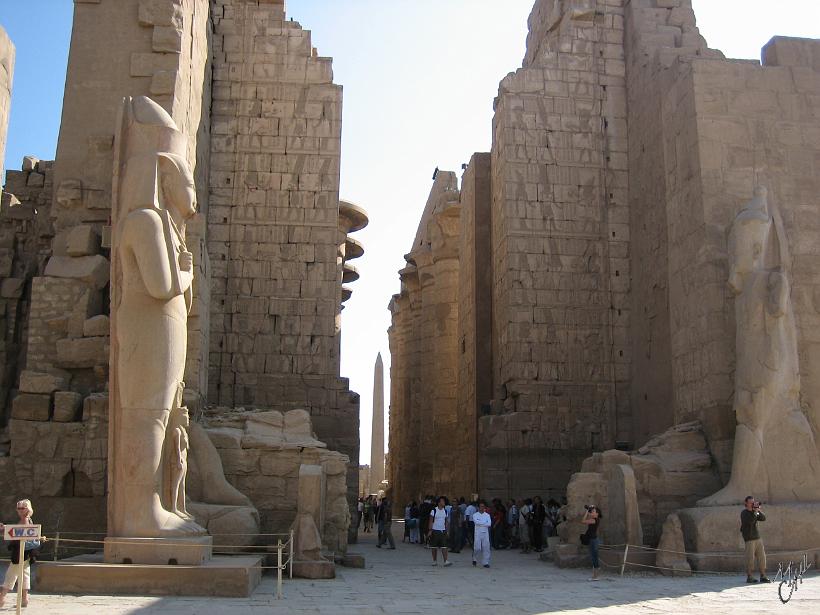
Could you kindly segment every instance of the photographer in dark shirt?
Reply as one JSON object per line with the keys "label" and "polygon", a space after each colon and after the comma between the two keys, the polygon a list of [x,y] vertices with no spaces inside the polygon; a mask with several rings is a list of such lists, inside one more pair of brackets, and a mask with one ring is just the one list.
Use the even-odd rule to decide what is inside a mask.
{"label": "photographer in dark shirt", "polygon": [[[747,583],[768,583],[772,582],[766,577],[766,556],[764,547],[758,531],[757,525],[758,521],[765,521],[766,517],[760,509],[760,504],[751,496],[747,496],[744,501],[745,507],[740,516],[741,522],[741,533],[745,542],[745,551],[747,578]],[[753,576],[756,559],[759,565],[760,576],[758,582]]]}

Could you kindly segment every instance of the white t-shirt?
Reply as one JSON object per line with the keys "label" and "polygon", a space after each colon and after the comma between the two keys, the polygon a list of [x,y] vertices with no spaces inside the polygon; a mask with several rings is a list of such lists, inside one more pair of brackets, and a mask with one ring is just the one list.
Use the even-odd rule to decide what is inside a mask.
{"label": "white t-shirt", "polygon": [[473,514],[472,519],[475,525],[475,534],[478,535],[481,533],[487,533],[489,528],[492,523],[490,514],[487,512],[483,513],[477,512]]}
{"label": "white t-shirt", "polygon": [[476,513],[476,507],[471,504],[466,508],[466,509],[464,514],[467,521],[471,520],[472,515]]}
{"label": "white t-shirt", "polygon": [[437,531],[446,531],[446,525],[447,511],[444,509],[440,509],[437,507],[432,510],[430,516],[434,519],[432,527],[432,530]]}
{"label": "white t-shirt", "polygon": [[528,505],[524,504],[521,508],[519,512],[519,517],[518,519],[519,527],[525,527],[527,524],[526,516],[530,513],[530,508]]}

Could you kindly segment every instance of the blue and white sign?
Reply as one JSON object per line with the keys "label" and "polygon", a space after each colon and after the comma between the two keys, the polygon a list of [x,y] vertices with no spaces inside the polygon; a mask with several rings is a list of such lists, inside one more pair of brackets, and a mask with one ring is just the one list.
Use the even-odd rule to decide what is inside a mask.
{"label": "blue and white sign", "polygon": [[41,525],[5,525],[3,529],[3,538],[8,541],[31,540],[41,538]]}

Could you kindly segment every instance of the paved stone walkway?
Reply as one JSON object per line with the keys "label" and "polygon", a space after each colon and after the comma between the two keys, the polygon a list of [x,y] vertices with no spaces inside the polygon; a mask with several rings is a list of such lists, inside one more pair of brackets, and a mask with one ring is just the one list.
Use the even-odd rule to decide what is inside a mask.
{"label": "paved stone walkway", "polygon": [[[451,555],[453,567],[431,567],[429,550],[398,542],[396,551],[375,548],[373,535],[365,534],[353,550],[367,555],[367,569],[338,568],[335,581],[285,580],[284,601],[275,600],[275,577],[266,577],[252,597],[243,599],[118,597],[34,595],[25,613],[55,615],[204,615],[215,614],[246,615],[260,613],[304,615],[433,614],[456,613],[474,615],[531,615],[554,612],[601,614],[605,615],[638,614],[715,615],[745,613],[820,613],[820,575],[811,573],[786,607],[778,601],[776,585],[746,586],[742,576],[718,575],[676,579],[649,574],[620,577],[608,573],[597,583],[589,582],[588,570],[563,570],[537,560],[536,556],[507,551],[493,552],[491,569],[473,568],[469,551]],[[14,598],[10,595],[3,613],[13,610]],[[393,531],[399,538],[402,527],[398,524]]]}

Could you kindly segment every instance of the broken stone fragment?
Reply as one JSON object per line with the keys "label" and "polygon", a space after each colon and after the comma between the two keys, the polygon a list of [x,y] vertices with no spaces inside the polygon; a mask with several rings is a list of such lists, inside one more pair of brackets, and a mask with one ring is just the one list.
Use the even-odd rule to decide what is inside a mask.
{"label": "broken stone fragment", "polygon": [[66,208],[82,206],[82,184],[80,180],[76,179],[66,179],[61,182],[56,192],[55,199],[60,206]]}
{"label": "broken stone fragment", "polygon": [[82,421],[106,421],[108,414],[108,395],[104,393],[94,393],[85,398],[83,405],[83,410]]}
{"label": "broken stone fragment", "polygon": [[40,187],[44,186],[45,180],[45,175],[37,172],[31,172],[27,179],[26,185],[29,187]]}
{"label": "broken stone fragment", "polygon": [[45,394],[50,394],[61,389],[67,388],[68,384],[68,378],[50,373],[45,373],[27,370],[24,370],[20,376],[20,381],[19,390],[24,393]]}
{"label": "broken stone fragment", "polygon": [[18,278],[4,278],[0,287],[0,295],[3,298],[20,298],[22,295],[26,280]]}
{"label": "broken stone fragment", "polygon": [[181,28],[170,26],[155,26],[153,33],[152,48],[154,52],[181,53],[182,47],[182,37],[183,33]]}
{"label": "broken stone fragment", "polygon": [[36,167],[39,162],[39,159],[33,156],[24,156],[22,163],[22,170],[24,171],[31,172],[35,171]]}
{"label": "broken stone fragment", "polygon": [[74,339],[68,338],[56,341],[56,355],[55,362],[58,366],[71,369],[92,368],[98,365],[107,364],[109,355],[109,337],[86,337]]}
{"label": "broken stone fragment", "polygon": [[104,288],[109,281],[110,269],[108,259],[100,255],[73,257],[65,256],[54,256],[49,260],[44,272],[46,276],[80,279],[98,289]]}
{"label": "broken stone fragment", "polygon": [[100,243],[100,239],[91,225],[79,225],[69,230],[66,239],[66,251],[68,255],[76,257],[96,255],[99,251]]}
{"label": "broken stone fragment", "polygon": [[76,392],[70,391],[59,391],[54,394],[54,411],[53,420],[59,422],[71,422],[76,421],[80,418],[80,411],[82,407],[82,395]]}
{"label": "broken stone fragment", "polygon": [[21,393],[12,401],[12,418],[15,419],[31,421],[49,421],[51,413],[51,395]]}
{"label": "broken stone fragment", "polygon": [[85,320],[83,327],[83,336],[88,337],[107,336],[110,332],[110,320],[108,316],[104,315],[98,315]]}

